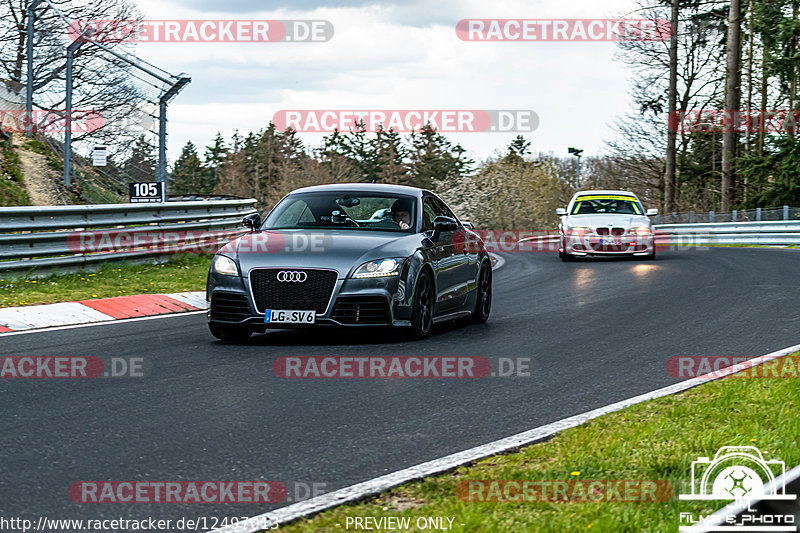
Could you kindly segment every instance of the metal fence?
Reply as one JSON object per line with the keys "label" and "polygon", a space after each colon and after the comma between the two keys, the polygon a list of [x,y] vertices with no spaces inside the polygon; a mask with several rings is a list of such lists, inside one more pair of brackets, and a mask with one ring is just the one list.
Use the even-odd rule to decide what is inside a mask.
{"label": "metal fence", "polygon": [[100,262],[125,260],[135,262],[158,260],[175,253],[214,252],[231,238],[245,231],[241,223],[242,217],[255,212],[256,199],[231,200],[181,201],[152,204],[122,204],[12,207],[0,208],[0,274],[26,273],[36,275],[43,275],[54,271],[65,272]]}
{"label": "metal fence", "polygon": [[787,206],[772,208],[758,208],[750,210],[734,210],[730,212],[716,212],[698,213],[691,211],[684,213],[671,213],[656,215],[655,224],[682,224],[732,222],[753,222],[787,220],[800,220],[800,208]]}
{"label": "metal fence", "polygon": [[751,244],[774,245],[800,245],[800,220],[780,221],[749,222],[694,223],[690,224],[659,224],[655,226],[657,242],[661,244],[692,245],[715,244]]}

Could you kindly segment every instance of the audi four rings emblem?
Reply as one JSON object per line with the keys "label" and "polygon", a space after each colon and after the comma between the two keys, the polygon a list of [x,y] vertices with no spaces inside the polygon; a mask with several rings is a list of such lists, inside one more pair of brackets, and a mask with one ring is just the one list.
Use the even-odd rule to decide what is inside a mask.
{"label": "audi four rings emblem", "polygon": [[279,271],[276,277],[277,281],[284,282],[294,282],[301,283],[307,280],[307,273],[302,271]]}

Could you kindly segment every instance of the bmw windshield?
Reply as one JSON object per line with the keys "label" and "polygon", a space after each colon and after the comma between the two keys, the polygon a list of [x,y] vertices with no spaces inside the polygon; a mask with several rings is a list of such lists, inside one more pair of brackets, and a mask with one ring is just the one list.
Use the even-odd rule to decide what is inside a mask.
{"label": "bmw windshield", "polygon": [[416,219],[416,199],[412,196],[370,193],[363,195],[356,192],[339,192],[313,192],[292,194],[282,200],[269,215],[261,228],[267,230],[290,229],[339,229],[388,231],[413,233]]}
{"label": "bmw windshield", "polygon": [[612,196],[586,196],[577,198],[570,213],[571,215],[594,214],[611,214],[644,215],[644,210],[641,204],[634,197]]}

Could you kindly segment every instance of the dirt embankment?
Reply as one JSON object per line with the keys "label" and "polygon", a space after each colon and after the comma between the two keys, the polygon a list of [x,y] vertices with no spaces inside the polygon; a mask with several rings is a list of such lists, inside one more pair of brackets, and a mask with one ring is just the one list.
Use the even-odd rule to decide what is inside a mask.
{"label": "dirt embankment", "polygon": [[57,170],[48,165],[48,159],[46,155],[36,152],[26,137],[21,134],[14,134],[13,139],[13,144],[19,156],[20,161],[19,166],[23,174],[23,183],[31,201],[31,205],[64,205],[71,204],[70,195],[61,181],[63,177]]}

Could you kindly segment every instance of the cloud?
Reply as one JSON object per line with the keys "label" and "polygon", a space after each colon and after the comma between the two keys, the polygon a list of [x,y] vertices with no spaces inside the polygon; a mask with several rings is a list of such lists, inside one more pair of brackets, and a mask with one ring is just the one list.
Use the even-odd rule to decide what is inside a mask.
{"label": "cloud", "polygon": [[[456,37],[454,26],[459,19],[473,17],[514,18],[574,18],[607,17],[635,7],[632,0],[615,0],[603,3],[587,0],[566,3],[561,0],[517,1],[372,2],[357,0],[334,2],[272,2],[267,9],[262,2],[249,1],[221,3],[209,0],[145,0],[140,4],[148,19],[194,18],[324,19],[333,22],[336,35],[327,43],[171,43],[138,45],[135,53],[171,72],[187,72],[194,81],[170,104],[169,143],[170,159],[174,159],[187,139],[203,147],[219,129],[228,138],[235,128],[243,132],[263,128],[279,109],[533,109],[540,117],[540,126],[531,136],[534,150],[564,152],[572,144],[586,149],[586,155],[602,150],[602,140],[611,136],[607,124],[627,110],[627,70],[613,59],[614,43],[463,42]],[[484,158],[507,145],[516,134],[470,133],[447,136],[467,148],[473,157]],[[300,134],[305,144],[314,146],[321,136]]]}

